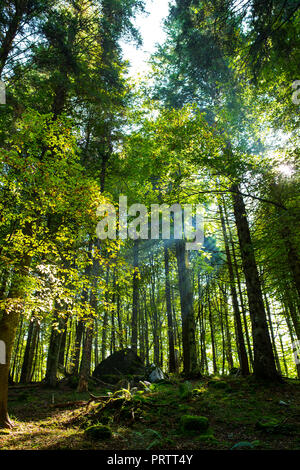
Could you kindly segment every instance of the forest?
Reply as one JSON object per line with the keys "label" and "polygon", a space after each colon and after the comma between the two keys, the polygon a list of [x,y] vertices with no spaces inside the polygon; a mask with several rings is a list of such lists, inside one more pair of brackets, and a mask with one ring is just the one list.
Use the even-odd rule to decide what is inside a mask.
{"label": "forest", "polygon": [[[0,450],[233,450],[300,450],[300,179],[299,175],[300,43],[300,0],[72,0],[0,0]],[[136,20],[161,4],[168,3],[168,14],[163,23],[165,41],[157,43],[143,74],[135,73],[124,53],[124,43],[143,48],[143,34]]]}

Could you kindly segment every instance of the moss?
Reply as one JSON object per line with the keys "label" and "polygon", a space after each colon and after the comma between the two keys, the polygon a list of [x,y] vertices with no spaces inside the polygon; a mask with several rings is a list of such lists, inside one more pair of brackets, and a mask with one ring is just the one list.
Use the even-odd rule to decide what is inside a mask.
{"label": "moss", "polygon": [[85,431],[85,436],[90,439],[93,440],[104,440],[109,439],[112,437],[112,433],[109,427],[107,426],[101,425],[97,424],[99,425],[95,425],[88,427]]}
{"label": "moss", "polygon": [[205,389],[201,388],[194,388],[192,391],[192,396],[194,397],[201,396],[205,391]]}
{"label": "moss", "polygon": [[178,406],[178,410],[179,412],[188,413],[193,411],[193,408],[190,406],[186,404],[179,404]]}
{"label": "moss", "polygon": [[212,433],[205,433],[198,436],[197,436],[195,440],[198,441],[208,443],[217,443],[218,441],[214,436]]}
{"label": "moss", "polygon": [[271,418],[260,421],[259,420],[256,424],[256,429],[258,429],[266,433],[273,434],[278,434],[293,435],[297,430],[297,426],[283,423],[283,422],[276,418]]}
{"label": "moss", "polygon": [[212,380],[208,383],[209,387],[211,387],[218,390],[220,389],[225,390],[223,389],[228,389],[229,387],[226,381],[220,380]]}
{"label": "moss", "polygon": [[188,381],[186,381],[182,384],[180,384],[179,389],[179,395],[181,399],[187,399],[191,398],[192,394],[192,389],[193,391],[192,384]]}
{"label": "moss", "polygon": [[180,424],[182,431],[187,432],[193,432],[202,433],[207,430],[209,425],[208,418],[201,416],[183,415],[180,420]]}

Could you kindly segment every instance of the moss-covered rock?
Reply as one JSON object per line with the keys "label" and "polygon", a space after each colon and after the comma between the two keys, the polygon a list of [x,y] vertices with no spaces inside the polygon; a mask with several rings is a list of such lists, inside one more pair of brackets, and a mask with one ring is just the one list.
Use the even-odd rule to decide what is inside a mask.
{"label": "moss-covered rock", "polygon": [[211,432],[206,432],[196,437],[195,440],[200,442],[209,443],[217,443],[218,441]]}
{"label": "moss-covered rock", "polygon": [[216,389],[222,389],[224,390],[229,388],[229,387],[226,381],[220,380],[211,380],[210,382],[209,380],[208,386],[213,388]]}
{"label": "moss-covered rock", "polygon": [[132,379],[133,376],[137,376],[139,380],[144,377],[146,373],[146,369],[141,358],[131,349],[127,348],[116,352],[101,362],[96,368],[93,373],[93,377],[97,378],[105,382],[113,384],[118,382],[122,378],[126,377]]}
{"label": "moss-covered rock", "polygon": [[276,418],[270,417],[272,418],[267,418],[256,423],[256,429],[260,430],[266,433],[273,434],[277,434],[292,435],[294,434],[296,430],[294,425],[288,424],[287,424]]}
{"label": "moss-covered rock", "polygon": [[87,428],[84,433],[87,438],[93,440],[104,440],[109,439],[113,436],[112,435],[111,429],[107,426],[98,424],[99,425],[94,425]]}
{"label": "moss-covered rock", "polygon": [[182,431],[185,432],[203,433],[207,430],[209,425],[208,418],[201,416],[183,415],[180,420],[180,426]]}

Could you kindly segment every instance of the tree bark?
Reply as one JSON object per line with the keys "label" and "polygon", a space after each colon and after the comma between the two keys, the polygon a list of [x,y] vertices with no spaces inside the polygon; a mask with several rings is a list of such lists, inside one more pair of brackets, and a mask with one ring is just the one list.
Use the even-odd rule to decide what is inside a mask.
{"label": "tree bark", "polygon": [[237,345],[239,354],[240,365],[241,371],[243,376],[249,375],[249,367],[247,354],[245,344],[238,301],[237,294],[235,286],[235,280],[228,239],[223,211],[221,205],[219,205],[220,218],[221,222],[227,262],[230,284],[230,289],[232,301],[234,316],[236,325],[237,339]]}
{"label": "tree bark", "polygon": [[248,301],[252,327],[254,358],[254,373],[257,378],[278,381],[280,377],[276,369],[273,351],[268,329],[259,276],[255,258],[254,250],[251,238],[249,226],[246,214],[246,210],[242,195],[239,192],[239,187],[233,184],[233,202],[234,212],[238,235],[241,253],[243,267],[247,288]]}
{"label": "tree bark", "polygon": [[165,289],[166,303],[168,323],[168,332],[169,354],[169,369],[170,373],[175,372],[176,368],[175,360],[174,337],[174,331],[172,314],[171,295],[170,280],[169,257],[168,247],[166,241],[164,241],[164,253],[165,275]]}
{"label": "tree bark", "polygon": [[57,376],[59,360],[59,356],[62,337],[62,333],[64,326],[64,320],[58,315],[62,308],[56,301],[54,319],[54,323],[58,322],[59,331],[55,326],[52,327],[49,346],[47,360],[45,380],[48,386],[52,387],[56,387],[57,383]]}
{"label": "tree bark", "polygon": [[0,427],[8,428],[12,428],[12,423],[8,415],[8,381],[11,355],[20,316],[23,309],[23,302],[26,286],[25,282],[27,278],[31,259],[30,255],[24,255],[22,262],[15,271],[9,293],[6,302],[7,307],[3,310],[0,322],[0,341],[4,342],[6,350],[6,360],[5,364],[0,364]]}
{"label": "tree bark", "polygon": [[138,254],[139,246],[139,241],[134,239],[133,248],[133,266],[135,270],[133,277],[133,287],[132,310],[132,327],[131,346],[132,350],[137,354],[138,332],[138,320],[139,298],[139,275],[137,271],[139,264],[139,252]]}
{"label": "tree bark", "polygon": [[195,324],[193,304],[193,294],[190,276],[188,258],[184,240],[176,240],[176,253],[178,272],[178,277],[180,297],[182,324],[182,340],[183,354],[184,374],[188,377],[197,371],[197,363],[195,337]]}

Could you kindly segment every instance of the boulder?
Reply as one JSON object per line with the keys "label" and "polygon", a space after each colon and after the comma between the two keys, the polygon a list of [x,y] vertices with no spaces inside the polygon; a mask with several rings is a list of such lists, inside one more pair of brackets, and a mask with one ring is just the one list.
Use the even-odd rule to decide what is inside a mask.
{"label": "boulder", "polygon": [[166,379],[166,377],[162,370],[158,367],[154,365],[152,365],[149,371],[148,376],[149,381],[152,383],[158,382]]}
{"label": "boulder", "polygon": [[93,377],[94,377],[108,383],[115,384],[122,378],[130,376],[131,377],[137,376],[141,379],[145,377],[146,373],[145,367],[140,357],[130,348],[125,348],[127,349],[120,350],[116,352],[101,362],[95,369],[93,373]]}

